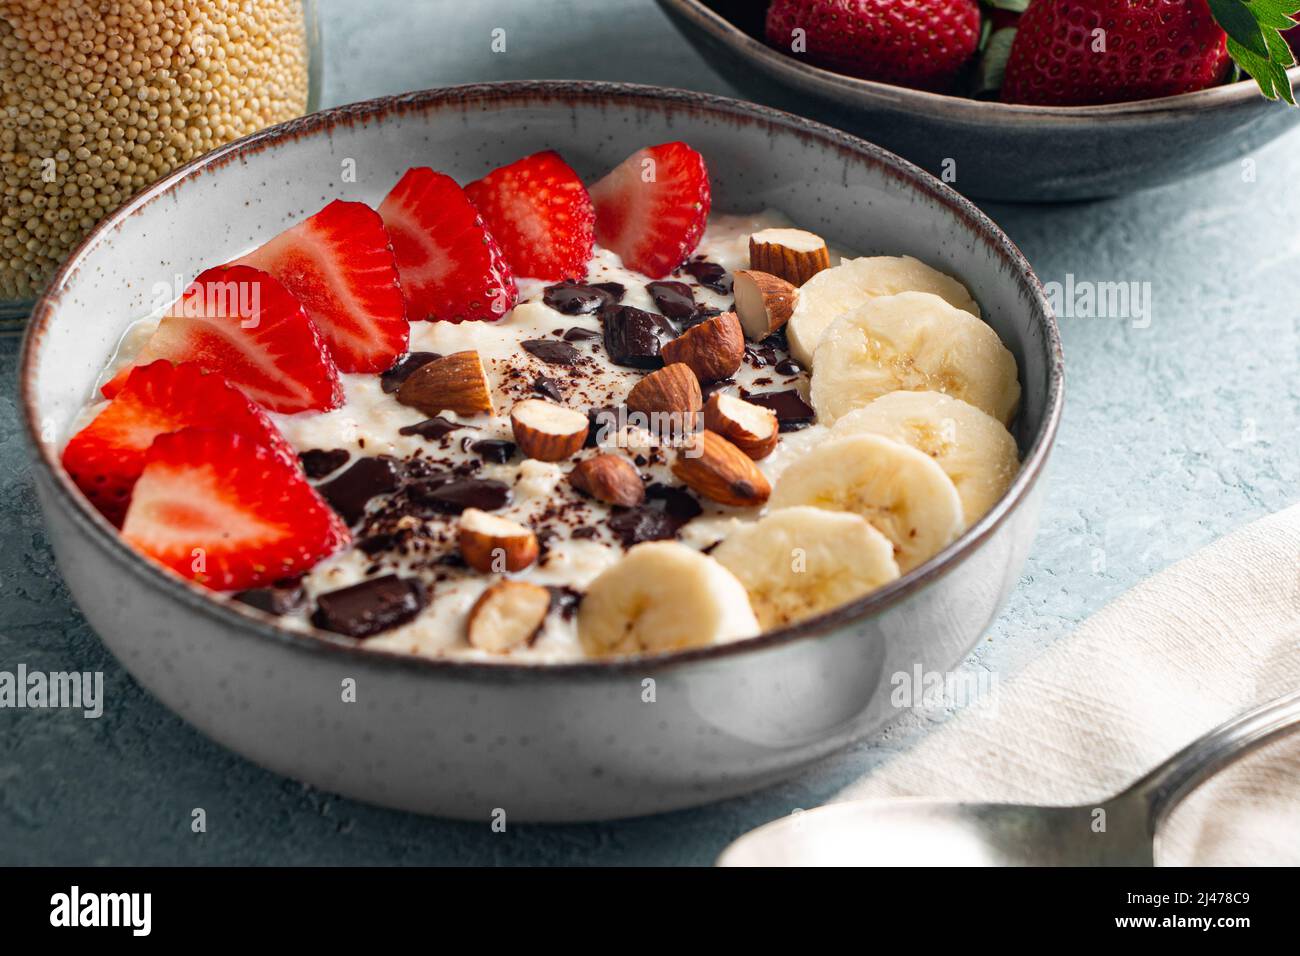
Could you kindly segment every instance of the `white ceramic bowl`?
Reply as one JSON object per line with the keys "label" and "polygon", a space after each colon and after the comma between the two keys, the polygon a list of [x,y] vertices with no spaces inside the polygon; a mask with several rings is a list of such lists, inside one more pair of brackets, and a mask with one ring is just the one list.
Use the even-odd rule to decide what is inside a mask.
{"label": "white ceramic bowl", "polygon": [[[160,700],[210,737],[273,770],[352,797],[414,811],[481,820],[503,808],[510,820],[589,820],[669,810],[741,793],[788,776],[891,719],[889,676],[917,665],[936,672],[952,667],[975,644],[1013,587],[1035,532],[1042,474],[1063,402],[1058,332],[1035,276],[1007,238],[972,205],[908,163],[843,133],[770,109],[694,93],[613,84],[538,82],[481,85],[423,92],[330,110],[272,129],[214,152],[147,190],[99,227],[62,268],[34,312],[22,359],[21,394],[39,494],[61,571],[86,616],[125,667]],[[557,147],[584,177],[596,175],[642,145],[682,138],[704,152],[712,172],[716,208],[729,211],[784,209],[801,224],[863,253],[913,254],[963,279],[1019,363],[1024,401],[1017,428],[1025,465],[1006,497],[949,549],[883,590],[816,620],[741,643],[649,658],[545,666],[424,660],[367,652],[339,636],[289,633],[268,617],[168,574],[131,551],[76,490],[58,464],[58,451],[114,344],[132,319],[147,311],[154,285],[228,259],[338,196],[376,202],[408,166],[428,163],[465,181],[534,150]],[[356,703],[342,701],[342,681],[356,681]],[[356,183],[340,177],[354,165]]]}

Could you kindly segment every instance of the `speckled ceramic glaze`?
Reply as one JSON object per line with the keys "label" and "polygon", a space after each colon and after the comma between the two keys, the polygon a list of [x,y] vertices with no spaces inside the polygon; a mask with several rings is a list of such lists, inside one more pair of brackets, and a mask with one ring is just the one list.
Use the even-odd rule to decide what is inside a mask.
{"label": "speckled ceramic glaze", "polygon": [[[58,274],[34,313],[23,358],[21,390],[39,493],[62,574],[89,620],[128,670],[162,701],[215,740],[273,770],[353,797],[408,810],[487,821],[498,808],[511,820],[591,820],[663,811],[739,794],[785,777],[890,720],[889,677],[902,669],[948,669],[972,648],[1013,587],[1035,531],[1043,471],[1063,401],[1056,325],[1029,266],[1002,233],[969,203],[895,156],[837,131],[759,106],[681,92],[603,83],[497,83],[425,92],[327,111],[271,130],[211,154],[137,197],[96,231]],[[716,208],[729,211],[784,210],[804,225],[862,253],[912,254],[962,279],[1019,363],[1024,405],[1016,428],[1025,467],[1006,497],[956,543],[900,581],[816,621],[736,644],[653,658],[557,665],[477,664],[398,657],[363,651],[343,638],[289,633],[258,613],[172,577],[133,553],[83,499],[57,465],[57,450],[120,334],[152,302],[154,283],[191,278],[338,197],[377,202],[407,166],[426,163],[465,180],[540,148],[558,147],[585,178],[597,175],[643,144],[681,138],[703,151],[712,171]],[[343,700],[347,681],[355,681],[355,703]]]}
{"label": "speckled ceramic glaze", "polygon": [[[854,78],[811,66],[767,47],[761,40],[766,3],[755,0],[657,0],[672,21],[713,67],[750,97],[871,139],[950,182],[960,193],[979,198],[1018,201],[1074,200],[1117,195],[1174,181],[1249,154],[1291,127],[1300,117],[1300,110],[1265,100],[1250,80],[1189,94],[1110,105],[1065,108],[1012,105],[937,94]],[[1300,66],[1290,70],[1292,83],[1300,89]]]}

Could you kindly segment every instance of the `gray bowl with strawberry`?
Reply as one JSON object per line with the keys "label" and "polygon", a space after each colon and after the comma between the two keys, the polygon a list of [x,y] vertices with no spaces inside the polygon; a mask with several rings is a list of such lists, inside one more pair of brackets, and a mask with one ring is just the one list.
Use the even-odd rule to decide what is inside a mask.
{"label": "gray bowl with strawberry", "polygon": [[923,0],[905,7],[888,0],[657,0],[682,33],[729,81],[758,101],[818,119],[870,139],[904,156],[971,197],[1017,201],[1075,200],[1117,195],[1163,184],[1246,156],[1290,128],[1300,113],[1293,105],[1292,83],[1300,79],[1291,45],[1300,48],[1300,30],[1291,27],[1300,0],[1247,4],[1239,0]]}

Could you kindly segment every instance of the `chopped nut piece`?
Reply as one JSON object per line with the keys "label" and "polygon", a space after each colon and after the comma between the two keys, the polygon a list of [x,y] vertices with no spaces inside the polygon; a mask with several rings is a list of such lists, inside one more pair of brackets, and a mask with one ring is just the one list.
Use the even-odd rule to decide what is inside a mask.
{"label": "chopped nut piece", "polygon": [[601,454],[579,463],[569,475],[569,480],[574,487],[602,502],[623,507],[635,507],[645,500],[645,487],[634,466],[622,456],[615,454]]}
{"label": "chopped nut piece", "polygon": [[396,393],[397,401],[414,408],[431,417],[448,410],[462,415],[493,414],[493,408],[489,385],[479,354],[473,350],[454,353],[424,364],[413,372],[402,384]]}
{"label": "chopped nut piece", "polygon": [[786,280],[797,287],[802,285],[815,274],[830,267],[829,251],[823,238],[804,230],[787,228],[772,228],[762,230],[751,235],[749,241],[751,270],[762,271]]}
{"label": "chopped nut piece", "polygon": [[516,404],[511,412],[511,422],[515,440],[520,450],[528,457],[541,461],[554,462],[570,457],[583,447],[589,427],[587,414],[539,399],[529,399]]}
{"label": "chopped nut piece", "polygon": [[494,583],[483,592],[471,608],[467,623],[467,638],[471,646],[494,653],[505,653],[529,643],[541,628],[551,604],[551,593],[544,587],[528,582],[509,580],[502,580]]}
{"label": "chopped nut piece", "polygon": [[717,393],[711,397],[704,410],[704,424],[706,428],[715,432],[730,441],[753,460],[763,459],[774,450],[779,439],[779,423],[776,413],[768,408],[750,403],[731,395]]}
{"label": "chopped nut piece", "polygon": [[539,554],[539,545],[535,534],[524,525],[470,507],[461,514],[458,531],[458,541],[461,553],[469,567],[484,573],[499,573],[519,571],[531,565]]}

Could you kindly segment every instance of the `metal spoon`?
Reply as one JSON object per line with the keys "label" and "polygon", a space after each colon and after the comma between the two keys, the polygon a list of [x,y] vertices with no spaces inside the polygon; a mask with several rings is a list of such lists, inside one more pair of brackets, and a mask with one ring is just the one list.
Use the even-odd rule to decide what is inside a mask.
{"label": "metal spoon", "polygon": [[719,866],[959,865],[1106,866],[1153,866],[1155,833],[1177,804],[1214,773],[1300,724],[1300,692],[1294,692],[1231,720],[1187,746],[1118,795],[1102,803],[1064,807],[946,802],[923,799],[851,801],[796,813],[753,830],[732,843],[717,860]]}

